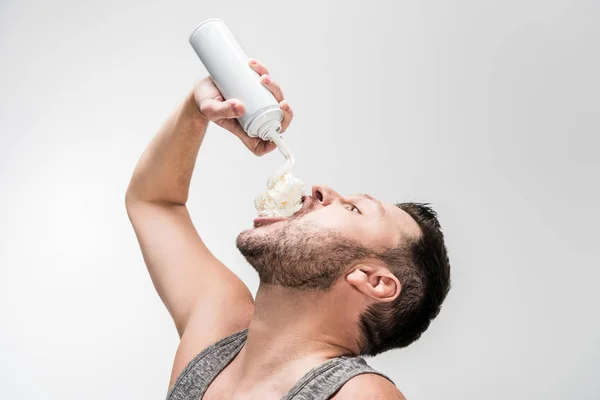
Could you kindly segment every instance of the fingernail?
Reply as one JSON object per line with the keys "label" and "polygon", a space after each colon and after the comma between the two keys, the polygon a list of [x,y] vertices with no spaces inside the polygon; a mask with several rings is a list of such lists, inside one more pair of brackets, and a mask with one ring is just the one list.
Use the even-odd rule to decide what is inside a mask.
{"label": "fingernail", "polygon": [[250,59],[250,64],[255,65],[257,64],[257,61],[254,59]]}
{"label": "fingernail", "polygon": [[263,76],[265,83],[271,83],[271,77],[269,75],[265,75]]}

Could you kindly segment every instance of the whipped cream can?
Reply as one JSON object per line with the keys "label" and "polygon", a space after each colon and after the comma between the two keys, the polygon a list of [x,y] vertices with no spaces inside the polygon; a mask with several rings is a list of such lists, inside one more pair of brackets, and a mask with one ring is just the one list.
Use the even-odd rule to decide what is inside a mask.
{"label": "whipped cream can", "polygon": [[272,94],[260,81],[260,77],[248,64],[249,58],[224,22],[217,18],[204,21],[194,29],[188,40],[204,65],[218,89],[225,99],[235,98],[241,101],[245,108],[245,114],[237,120],[250,137],[260,137],[264,140],[268,140],[275,133],[280,131],[283,114],[278,103]]}

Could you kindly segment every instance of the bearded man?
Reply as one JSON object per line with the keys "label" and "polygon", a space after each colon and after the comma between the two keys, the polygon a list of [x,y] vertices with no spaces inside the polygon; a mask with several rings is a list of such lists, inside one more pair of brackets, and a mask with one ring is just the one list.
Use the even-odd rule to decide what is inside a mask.
{"label": "bearded man", "polygon": [[[426,205],[417,203],[389,204],[366,194],[344,196],[325,185],[313,185],[311,195],[303,197],[301,209],[289,218],[256,219],[255,228],[240,233],[236,242],[238,249],[259,275],[260,283],[255,299],[244,283],[209,251],[195,229],[186,206],[195,161],[208,124],[212,121],[236,135],[254,154],[261,156],[273,150],[275,144],[247,136],[236,119],[244,114],[244,105],[237,99],[224,100],[209,76],[200,82],[171,116],[150,143],[137,164],[126,193],[126,208],[155,288],[174,321],[180,340],[173,366],[167,398],[171,400],[196,399],[303,399],[405,399],[387,375],[370,367],[363,358],[408,345],[418,339],[438,313],[450,287],[450,266],[443,236],[435,212]],[[283,112],[282,133],[293,119],[292,109],[262,63],[250,59],[249,64],[278,101]]]}

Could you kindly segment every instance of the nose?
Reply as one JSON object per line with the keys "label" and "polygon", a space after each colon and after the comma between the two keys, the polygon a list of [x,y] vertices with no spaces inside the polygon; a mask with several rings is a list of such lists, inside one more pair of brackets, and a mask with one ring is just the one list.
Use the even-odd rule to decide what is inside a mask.
{"label": "nose", "polygon": [[337,199],[341,198],[341,195],[328,186],[324,185],[314,185],[312,188],[312,196],[322,204],[320,205],[327,206],[333,202]]}

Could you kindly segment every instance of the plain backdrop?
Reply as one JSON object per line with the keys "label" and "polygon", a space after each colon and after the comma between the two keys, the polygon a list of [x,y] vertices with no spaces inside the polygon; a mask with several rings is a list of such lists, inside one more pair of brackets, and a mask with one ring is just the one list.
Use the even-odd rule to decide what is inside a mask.
{"label": "plain backdrop", "polygon": [[[164,399],[178,338],[173,324],[152,286],[124,206],[125,189],[138,158],[164,120],[206,72],[188,42],[188,36],[199,22],[216,16],[226,21],[248,54],[265,62],[295,110],[295,119],[285,136],[298,161],[294,173],[310,185],[326,183],[343,194],[366,192],[388,201],[426,201],[439,212],[452,262],[452,290],[441,313],[421,339],[409,347],[370,359],[372,366],[388,374],[410,400],[443,399],[600,399],[599,234],[600,23],[600,2],[594,0],[314,1],[2,1],[0,8],[0,397],[10,399]],[[200,150],[188,203],[194,222],[209,248],[255,291],[258,284],[256,273],[237,252],[234,242],[238,232],[249,227],[255,214],[252,201],[283,158],[276,152],[257,159],[232,135],[212,125]]]}

